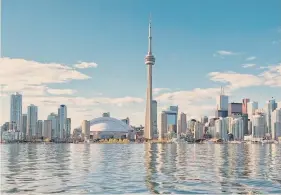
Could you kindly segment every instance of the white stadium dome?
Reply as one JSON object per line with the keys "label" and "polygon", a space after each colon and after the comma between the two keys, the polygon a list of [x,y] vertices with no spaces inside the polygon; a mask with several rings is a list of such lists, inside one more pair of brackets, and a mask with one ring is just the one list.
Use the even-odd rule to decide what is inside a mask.
{"label": "white stadium dome", "polygon": [[104,139],[113,138],[125,138],[127,137],[134,131],[132,127],[128,125],[124,122],[115,118],[109,117],[100,117],[90,121],[90,133],[93,137],[94,138],[100,138]]}

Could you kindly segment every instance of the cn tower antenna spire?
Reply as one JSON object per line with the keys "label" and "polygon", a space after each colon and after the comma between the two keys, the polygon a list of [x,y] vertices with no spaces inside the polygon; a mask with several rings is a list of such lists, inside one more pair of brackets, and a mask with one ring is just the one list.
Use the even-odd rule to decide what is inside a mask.
{"label": "cn tower antenna spire", "polygon": [[149,38],[149,44],[148,53],[151,54],[152,54],[152,40],[151,27],[152,18],[151,20],[151,14],[150,12],[149,25],[149,35],[148,40]]}

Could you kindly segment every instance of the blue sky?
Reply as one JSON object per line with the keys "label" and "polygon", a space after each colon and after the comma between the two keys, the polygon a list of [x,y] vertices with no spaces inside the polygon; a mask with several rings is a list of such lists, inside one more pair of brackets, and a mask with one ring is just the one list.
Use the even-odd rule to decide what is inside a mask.
{"label": "blue sky", "polygon": [[[146,67],[144,63],[144,57],[147,53],[148,19],[151,12],[152,18],[153,52],[156,58],[156,62],[153,68],[153,88],[167,88],[166,95],[164,90],[154,97],[159,100],[159,112],[163,107],[173,104],[179,104],[183,111],[188,112],[190,116],[199,116],[206,111],[196,111],[193,107],[197,104],[188,96],[185,105],[185,97],[178,97],[180,92],[193,92],[185,94],[195,98],[197,93],[192,90],[198,88],[205,90],[212,88],[218,88],[222,85],[230,89],[231,99],[237,101],[244,97],[250,97],[263,103],[272,96],[281,102],[281,96],[279,82],[279,74],[274,81],[267,79],[259,84],[250,81],[247,86],[233,86],[237,80],[228,81],[230,75],[224,75],[223,82],[217,82],[210,78],[209,72],[216,72],[223,73],[231,71],[239,75],[230,74],[236,79],[243,75],[243,79],[248,80],[245,74],[256,76],[268,70],[258,68],[269,66],[280,67],[281,57],[281,0],[186,0],[164,1],[156,0],[152,1],[144,0],[42,0],[38,1],[30,0],[2,0],[2,57],[8,57],[12,67],[13,59],[23,59],[27,61],[35,61],[43,64],[54,63],[66,65],[71,67],[80,61],[97,63],[97,67],[76,70],[92,78],[89,79],[70,79],[64,83],[55,83],[49,82],[41,85],[55,89],[64,89],[77,90],[72,94],[55,94],[58,96],[92,98],[96,97],[121,98],[128,96],[135,98],[144,98],[146,85]],[[101,111],[111,111],[115,117],[123,117],[127,115],[132,118],[132,122],[139,124],[143,122],[143,101],[138,103],[125,101],[128,105],[122,104],[117,107],[108,105],[84,105],[90,118],[97,117]],[[214,112],[207,109],[215,104],[211,97],[206,97],[207,114]],[[39,111],[42,118],[46,117],[48,110],[40,106]],[[10,85],[9,93],[13,92],[13,85],[1,80],[3,84]],[[31,99],[40,105],[40,101],[32,95]],[[173,96],[173,101],[167,101],[167,96]],[[253,67],[242,68],[244,63]],[[253,56],[257,58],[249,61],[245,60]],[[18,89],[24,94],[24,86]],[[47,94],[39,94],[47,98]],[[217,51],[226,51],[215,54]],[[216,96],[216,91],[211,95]],[[47,76],[42,73],[42,77]],[[78,106],[72,108],[76,110]]]}

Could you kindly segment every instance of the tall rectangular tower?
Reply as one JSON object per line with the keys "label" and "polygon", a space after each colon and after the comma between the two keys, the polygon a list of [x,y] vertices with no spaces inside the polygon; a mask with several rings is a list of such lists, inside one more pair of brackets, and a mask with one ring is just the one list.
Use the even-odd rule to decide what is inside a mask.
{"label": "tall rectangular tower", "polygon": [[22,95],[18,93],[16,93],[11,95],[10,110],[10,123],[15,125],[15,128],[12,129],[16,129],[18,131],[22,131]]}

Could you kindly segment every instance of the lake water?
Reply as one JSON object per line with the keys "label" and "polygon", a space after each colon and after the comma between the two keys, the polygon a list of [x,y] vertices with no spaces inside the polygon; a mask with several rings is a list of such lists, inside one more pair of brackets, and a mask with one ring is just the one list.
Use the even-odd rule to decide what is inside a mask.
{"label": "lake water", "polygon": [[15,193],[20,194],[48,194],[52,193],[65,194],[127,194],[140,193],[147,194],[156,193],[191,194],[210,193],[215,194],[260,193],[281,194],[281,145],[273,144],[191,144],[184,143],[180,144],[74,144],[1,144],[1,194]]}

